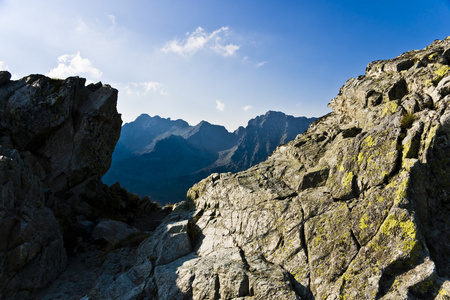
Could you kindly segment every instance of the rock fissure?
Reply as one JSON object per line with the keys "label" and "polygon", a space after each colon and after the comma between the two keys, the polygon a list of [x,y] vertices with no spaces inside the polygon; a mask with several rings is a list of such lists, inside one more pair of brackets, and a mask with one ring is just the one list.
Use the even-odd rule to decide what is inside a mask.
{"label": "rock fissure", "polygon": [[243,263],[244,263],[244,269],[248,271],[250,270],[250,266],[247,261],[244,250],[240,247],[238,245],[239,253],[239,254]]}
{"label": "rock fissure", "polygon": [[304,214],[305,216],[303,209],[301,209],[302,217],[302,224],[300,227],[300,245],[303,250],[304,248],[305,254],[305,261],[308,266],[309,264],[309,258],[308,260],[309,255],[308,246],[306,242],[305,231],[305,225],[306,221],[304,218]]}
{"label": "rock fissure", "polygon": [[356,244],[357,248],[357,252],[359,252],[361,248],[361,245],[355,235],[353,231],[354,230],[350,230],[350,234],[353,241]]}

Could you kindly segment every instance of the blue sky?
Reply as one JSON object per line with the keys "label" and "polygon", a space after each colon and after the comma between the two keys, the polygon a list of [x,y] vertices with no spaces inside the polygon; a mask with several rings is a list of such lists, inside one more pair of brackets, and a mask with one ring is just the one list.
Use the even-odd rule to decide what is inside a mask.
{"label": "blue sky", "polygon": [[118,109],[124,122],[130,122],[142,113],[175,119],[181,118],[194,125],[203,120],[216,124],[224,125],[231,131],[269,110],[277,110],[296,116],[319,117],[329,112],[327,105],[347,79],[363,74],[368,63],[374,60],[392,58],[408,50],[424,48],[436,39],[443,39],[450,35],[450,1],[429,0],[425,1],[324,1],[285,0],[281,1],[249,0],[145,0],[117,1],[93,0],[63,1],[0,0],[0,69],[8,69],[16,79],[34,73],[63,78],[76,74],[94,82],[101,81],[119,89]]}

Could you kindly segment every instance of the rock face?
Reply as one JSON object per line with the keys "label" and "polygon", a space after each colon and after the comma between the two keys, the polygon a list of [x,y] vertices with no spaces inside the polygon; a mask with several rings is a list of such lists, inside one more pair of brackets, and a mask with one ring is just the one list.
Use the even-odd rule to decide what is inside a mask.
{"label": "rock face", "polygon": [[203,121],[195,126],[191,126],[183,120],[173,120],[161,118],[157,116],[153,117],[143,114],[134,121],[123,126],[121,136],[114,152],[111,168],[102,180],[109,185],[118,182],[130,191],[143,195],[149,195],[160,203],[177,202],[184,200],[187,190],[194,184],[214,172],[235,172],[244,170],[266,159],[275,149],[279,145],[295,139],[296,135],[303,132],[316,118],[295,117],[286,115],[280,112],[269,111],[265,114],[249,121],[247,127],[241,127],[231,134],[223,126],[213,125],[207,122]]}
{"label": "rock face", "polygon": [[364,76],[349,80],[329,105],[334,111],[315,122],[305,133],[286,145],[281,146],[265,161],[241,173],[213,174],[191,188],[186,202],[177,208],[155,232],[139,247],[136,265],[109,282],[102,282],[104,288],[90,295],[94,298],[109,299],[112,291],[120,299],[233,299],[449,299],[450,288],[450,150],[450,39],[435,42],[424,50],[407,52],[394,59],[369,63]]}
{"label": "rock face", "polygon": [[44,206],[46,198],[43,187],[37,176],[33,175],[30,168],[21,158],[17,151],[0,147],[0,195],[1,199],[0,210],[0,260],[1,264],[0,281],[0,299],[12,297],[21,291],[42,288],[52,280],[65,268],[66,260],[66,254],[63,243],[63,239],[58,223],[50,209]]}
{"label": "rock face", "polygon": [[100,84],[85,86],[85,79],[71,77],[65,80],[54,80],[41,75],[31,75],[16,81],[10,81],[10,73],[2,71],[0,75],[0,247],[0,299],[24,298],[32,291],[43,287],[50,283],[66,265],[66,249],[70,248],[70,237],[72,222],[80,221],[89,216],[95,217],[97,208],[102,206],[105,211],[105,202],[112,197],[105,194],[108,188],[101,183],[100,178],[109,168],[111,161],[111,155],[120,133],[121,119],[116,110],[117,90]]}

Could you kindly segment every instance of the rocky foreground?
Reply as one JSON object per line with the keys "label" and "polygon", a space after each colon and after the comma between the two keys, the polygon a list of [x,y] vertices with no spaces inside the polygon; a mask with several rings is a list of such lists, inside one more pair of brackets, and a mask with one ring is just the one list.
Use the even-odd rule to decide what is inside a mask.
{"label": "rocky foreground", "polygon": [[[61,273],[77,254],[91,250],[92,243],[112,244],[132,233],[136,235],[142,232],[124,222],[139,227],[144,231],[154,227],[150,220],[142,221],[142,213],[153,214],[156,209],[149,199],[130,194],[117,185],[108,188],[99,180],[111,165],[111,156],[120,134],[121,119],[116,110],[117,90],[101,83],[85,86],[85,79],[74,77],[63,80],[51,79],[41,75],[31,75],[16,81],[10,80],[11,74],[3,71],[0,76],[0,299],[22,299],[33,296],[34,292],[49,285]],[[79,275],[81,281],[84,274]]]}
{"label": "rocky foreground", "polygon": [[[369,63],[364,76],[349,80],[329,105],[335,111],[318,120],[302,135],[277,149],[267,161],[240,173],[213,174],[190,188],[185,202],[177,205],[172,213],[136,248],[122,248],[107,255],[102,271],[78,298],[89,299],[415,299],[449,299],[450,292],[450,39],[435,42],[425,49],[405,53],[394,59]],[[52,118],[36,119],[36,123],[25,123],[33,114],[21,109],[29,100],[13,101],[11,82],[0,79],[1,133],[9,138],[2,138],[1,159],[2,201],[0,235],[2,248],[0,282],[2,295],[32,294],[29,289],[41,288],[51,282],[63,268],[66,257],[59,231],[64,231],[64,222],[54,217],[56,205],[49,205],[54,195],[67,215],[83,215],[69,204],[80,199],[108,199],[112,188],[103,187],[105,198],[87,192],[75,197],[78,186],[89,187],[82,181],[91,171],[73,177],[66,175],[59,185],[45,177],[52,168],[48,161],[59,155],[46,156],[36,149],[55,149],[50,145],[42,145],[42,137],[55,135],[51,141],[72,140],[56,130],[36,130],[52,122]],[[76,120],[85,118],[85,109],[113,105],[107,96],[80,98],[85,99],[69,114]],[[69,121],[70,126],[96,132],[88,120],[102,120],[109,127],[116,123],[104,115],[96,114],[84,122]],[[109,95],[115,91],[106,86],[86,87],[82,84],[75,89],[83,95]],[[27,141],[27,136],[16,138],[10,126],[17,126],[39,134]],[[14,94],[31,93],[40,80],[22,79],[23,91],[15,90]],[[90,146],[79,153],[82,157],[96,156],[97,141],[91,140]],[[92,211],[109,209],[110,202],[90,206]],[[109,154],[95,158],[107,167]],[[47,98],[44,111],[51,107],[52,99]],[[85,144],[71,141],[74,150]],[[53,168],[65,165],[62,156]],[[76,161],[76,151],[70,150],[70,157]],[[116,143],[114,136],[102,143]],[[32,160],[28,152],[41,154]],[[72,170],[87,170],[89,165]],[[73,166],[84,166],[76,163],[65,164]]]}

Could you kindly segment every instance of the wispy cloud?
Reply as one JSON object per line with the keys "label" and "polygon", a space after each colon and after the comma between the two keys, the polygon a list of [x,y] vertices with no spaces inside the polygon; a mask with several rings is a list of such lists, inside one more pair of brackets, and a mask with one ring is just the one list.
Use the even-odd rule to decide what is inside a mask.
{"label": "wispy cloud", "polygon": [[257,69],[258,68],[263,66],[268,63],[265,61],[261,62],[260,62],[256,64]]}
{"label": "wispy cloud", "polygon": [[247,111],[253,108],[253,107],[254,106],[248,105],[242,108],[244,109],[242,110]]}
{"label": "wispy cloud", "polygon": [[137,82],[117,83],[113,84],[114,87],[124,92],[129,95],[144,96],[150,94],[168,95],[168,93],[164,87],[161,83],[152,81],[146,82]]}
{"label": "wispy cloud", "polygon": [[58,57],[58,66],[55,68],[49,71],[46,75],[53,78],[60,78],[64,79],[70,76],[75,76],[77,75],[89,77],[88,78],[98,79],[102,76],[102,72],[98,69],[94,67],[89,59],[81,57],[80,52],[77,52],[77,54],[65,54]]}
{"label": "wispy cloud", "polygon": [[111,22],[112,25],[116,25],[116,16],[111,14],[108,14],[108,17]]}
{"label": "wispy cloud", "polygon": [[215,43],[217,44],[213,47],[211,49],[220,54],[224,56],[230,56],[234,54],[238,49],[239,51],[240,46],[232,44],[225,45],[225,46],[218,43]]}
{"label": "wispy cloud", "polygon": [[218,109],[220,111],[224,111],[225,109],[225,104],[219,100],[216,100],[216,109]]}
{"label": "wispy cloud", "polygon": [[89,29],[88,25],[85,22],[81,17],[78,17],[76,24],[75,31],[78,33],[86,33]]}
{"label": "wispy cloud", "polygon": [[205,49],[209,49],[223,56],[230,56],[236,53],[240,48],[240,46],[232,43],[225,43],[230,34],[229,27],[223,27],[210,33],[206,32],[203,28],[199,27],[192,33],[186,33],[186,38],[183,40],[173,39],[165,44],[161,51],[166,53],[170,52],[178,54],[182,56],[188,56],[193,55],[200,50]]}
{"label": "wispy cloud", "polygon": [[2,61],[0,61],[0,70],[6,70],[7,67],[6,66],[4,62]]}

